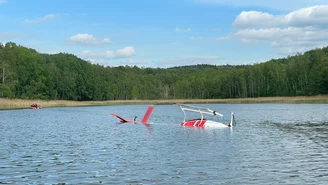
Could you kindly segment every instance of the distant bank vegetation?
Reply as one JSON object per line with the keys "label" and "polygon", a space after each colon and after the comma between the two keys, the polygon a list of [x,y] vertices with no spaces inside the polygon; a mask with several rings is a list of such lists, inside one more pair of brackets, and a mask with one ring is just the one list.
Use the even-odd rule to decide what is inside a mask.
{"label": "distant bank vegetation", "polygon": [[309,96],[328,95],[328,48],[316,49],[294,56],[278,59],[273,59],[264,63],[249,65],[224,66],[206,65],[198,65],[167,68],[146,68],[134,66],[105,67],[100,65],[96,65],[68,53],[48,54],[39,53],[33,49],[27,48],[13,43],[0,44],[0,98],[51,100],[98,101],[112,101],[127,100],[131,101],[152,100],[159,100],[168,101],[181,99],[186,100],[235,99],[245,98]]}
{"label": "distant bank vegetation", "polygon": [[309,104],[321,103],[328,104],[328,95],[321,95],[319,96],[306,96],[284,97],[272,97],[250,98],[243,98],[221,99],[180,99],[146,100],[119,100],[97,101],[81,101],[59,100],[38,100],[8,99],[0,98],[0,110],[11,109],[24,109],[29,108],[31,104],[36,103],[44,108],[54,107],[79,106],[106,106],[111,105],[146,104],[158,105],[167,104],[173,104],[177,103],[186,104],[215,104],[213,103],[222,104],[240,104],[263,103],[311,103]]}

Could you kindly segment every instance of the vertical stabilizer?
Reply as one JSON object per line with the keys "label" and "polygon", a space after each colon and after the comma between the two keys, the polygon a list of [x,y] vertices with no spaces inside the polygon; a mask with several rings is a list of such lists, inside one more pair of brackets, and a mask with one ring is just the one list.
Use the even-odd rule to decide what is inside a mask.
{"label": "vertical stabilizer", "polygon": [[236,123],[233,112],[231,112],[231,119],[229,125],[228,123],[228,127],[235,127],[236,125]]}
{"label": "vertical stabilizer", "polygon": [[144,123],[146,123],[151,115],[154,108],[153,106],[149,106],[141,122]]}

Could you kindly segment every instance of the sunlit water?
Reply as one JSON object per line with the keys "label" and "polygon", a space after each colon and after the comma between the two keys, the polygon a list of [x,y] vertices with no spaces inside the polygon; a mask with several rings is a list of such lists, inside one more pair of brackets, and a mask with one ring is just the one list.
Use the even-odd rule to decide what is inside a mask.
{"label": "sunlit water", "polygon": [[186,128],[178,125],[183,119],[183,114],[177,105],[156,105],[152,115],[149,120],[152,125],[148,127],[138,124],[119,124],[117,118],[110,116],[111,112],[116,113],[128,119],[132,119],[136,115],[141,119],[148,105],[58,108],[46,108],[39,110],[20,110],[0,111],[0,184],[157,184],[264,184],[328,184],[328,105],[286,104],[232,104],[209,104],[204,106],[213,109],[225,115],[220,121],[228,124],[230,117],[230,111],[234,111],[237,123],[237,127],[233,129],[208,129]]}

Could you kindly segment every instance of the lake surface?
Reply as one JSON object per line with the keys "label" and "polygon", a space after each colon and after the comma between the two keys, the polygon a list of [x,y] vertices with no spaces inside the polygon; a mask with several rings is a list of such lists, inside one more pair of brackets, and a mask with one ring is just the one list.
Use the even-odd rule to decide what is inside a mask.
{"label": "lake surface", "polygon": [[116,113],[128,119],[132,119],[136,115],[140,121],[148,105],[140,105],[53,108],[46,108],[39,110],[20,110],[0,111],[0,184],[164,184],[227,184],[231,185],[258,184],[307,184],[324,185],[328,184],[328,104],[203,104],[198,106],[208,107],[225,115],[220,121],[228,123],[230,119],[230,111],[234,111],[237,127],[230,129],[202,129],[183,127],[179,125],[183,118],[183,114],[177,105],[156,105],[152,115],[149,120],[152,125],[148,127],[138,124],[120,124],[117,118],[110,116],[111,112]]}

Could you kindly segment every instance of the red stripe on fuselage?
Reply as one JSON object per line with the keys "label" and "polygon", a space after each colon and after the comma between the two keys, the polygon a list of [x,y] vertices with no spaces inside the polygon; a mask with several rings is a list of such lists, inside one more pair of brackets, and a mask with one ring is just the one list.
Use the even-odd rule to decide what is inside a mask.
{"label": "red stripe on fuselage", "polygon": [[206,120],[191,120],[184,122],[181,124],[182,126],[193,127],[204,127],[206,122]]}

